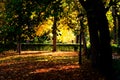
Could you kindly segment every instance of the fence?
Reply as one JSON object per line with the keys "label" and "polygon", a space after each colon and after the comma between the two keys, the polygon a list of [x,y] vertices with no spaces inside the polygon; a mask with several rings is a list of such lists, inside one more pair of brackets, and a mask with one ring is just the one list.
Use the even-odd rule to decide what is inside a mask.
{"label": "fence", "polygon": [[[21,43],[21,49],[24,50],[35,50],[48,51],[52,51],[53,45],[52,43]],[[66,43],[67,44],[61,43],[57,43],[56,45],[57,51],[78,51],[80,46],[80,44],[78,43],[68,43],[70,44]]]}

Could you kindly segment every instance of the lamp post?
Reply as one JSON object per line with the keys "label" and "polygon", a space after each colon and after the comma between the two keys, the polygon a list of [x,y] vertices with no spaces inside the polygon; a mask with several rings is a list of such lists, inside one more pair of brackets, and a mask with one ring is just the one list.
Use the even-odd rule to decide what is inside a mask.
{"label": "lamp post", "polygon": [[80,28],[81,26],[80,31],[79,37],[80,35],[79,39],[80,43],[79,41],[80,44],[79,53],[79,63],[81,66],[82,62],[82,48],[81,44],[82,46],[82,41],[83,29],[83,21],[82,21],[84,17],[84,15],[82,13],[78,15],[78,17],[80,21]]}

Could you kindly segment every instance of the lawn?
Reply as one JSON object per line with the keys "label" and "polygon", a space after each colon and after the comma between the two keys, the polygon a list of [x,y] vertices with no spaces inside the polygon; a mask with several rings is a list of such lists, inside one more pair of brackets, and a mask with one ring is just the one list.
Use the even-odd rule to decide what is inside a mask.
{"label": "lawn", "polygon": [[0,80],[104,80],[104,78],[95,70],[91,67],[90,63],[91,62],[83,57],[82,59],[82,63],[84,64],[80,65],[78,63],[78,53],[76,52],[38,52],[40,51],[33,52],[29,51],[25,52],[25,51],[21,53],[21,55],[16,54],[18,53],[11,52],[13,53],[8,53],[5,55],[0,55]]}

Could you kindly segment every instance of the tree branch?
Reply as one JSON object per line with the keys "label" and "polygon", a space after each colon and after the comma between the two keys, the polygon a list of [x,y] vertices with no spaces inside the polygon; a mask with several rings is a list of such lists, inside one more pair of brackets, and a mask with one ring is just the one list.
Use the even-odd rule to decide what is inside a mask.
{"label": "tree branch", "polygon": [[119,1],[116,0],[112,1],[114,0],[110,0],[109,4],[108,5],[105,9],[106,13],[108,11],[111,6],[115,5],[120,1],[118,0]]}
{"label": "tree branch", "polygon": [[113,0],[110,0],[109,4],[108,5],[105,9],[105,11],[106,13],[113,4],[114,4]]}

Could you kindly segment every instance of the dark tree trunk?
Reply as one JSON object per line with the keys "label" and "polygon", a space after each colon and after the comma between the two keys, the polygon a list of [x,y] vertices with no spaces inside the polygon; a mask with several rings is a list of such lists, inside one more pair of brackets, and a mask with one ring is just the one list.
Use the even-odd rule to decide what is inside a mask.
{"label": "dark tree trunk", "polygon": [[87,49],[86,40],[84,32],[83,33],[82,37],[83,43],[83,55],[87,56],[88,52],[87,54]]}
{"label": "dark tree trunk", "polygon": [[106,16],[104,5],[102,2],[103,1],[97,0],[86,0],[84,3],[84,0],[78,0],[80,1],[82,5],[85,9],[87,13],[88,22],[90,35],[91,50],[92,52],[92,60],[93,66],[99,69],[102,74],[104,74],[106,76],[107,80],[111,80],[112,72],[112,53],[110,43],[110,37],[109,33],[108,22]]}
{"label": "dark tree trunk", "polygon": [[80,38],[79,36],[80,40],[80,44],[79,55],[79,63],[81,66],[82,62],[82,45],[81,47],[82,43],[81,45],[82,41],[82,31],[80,31]]}
{"label": "dark tree trunk", "polygon": [[57,31],[56,33],[57,29],[57,24],[58,18],[58,14],[59,10],[58,12],[59,8],[58,4],[60,4],[59,1],[53,4],[54,6],[54,13],[53,11],[54,15],[54,21],[52,29],[53,39],[53,52],[57,51],[56,50],[56,46],[57,36]]}
{"label": "dark tree trunk", "polygon": [[118,15],[118,53],[120,53],[120,15]]}
{"label": "dark tree trunk", "polygon": [[[76,37],[76,42],[78,45],[79,41],[79,34],[77,34]],[[78,51],[78,46],[75,46],[74,49],[74,51]]]}
{"label": "dark tree trunk", "polygon": [[20,35],[18,35],[17,46],[17,51],[19,54],[20,56],[21,52],[21,44]]}
{"label": "dark tree trunk", "polygon": [[80,39],[80,43],[79,56],[79,63],[81,66],[82,62],[82,42],[83,30],[83,20],[82,22],[83,16],[80,16],[80,28],[81,26],[80,31],[80,37],[79,41]]}
{"label": "dark tree trunk", "polygon": [[83,55],[85,55],[86,57],[87,52],[86,39],[85,40],[84,27],[84,23],[83,25],[84,21],[84,16],[83,14],[80,18],[80,24],[81,28],[80,33],[81,31],[81,39],[82,39],[81,43],[83,43]]}
{"label": "dark tree trunk", "polygon": [[57,24],[56,26],[57,21],[57,17],[55,15],[54,20],[52,31],[53,29],[52,34],[53,32],[53,50],[51,51],[55,52],[56,50],[56,42],[57,34],[56,29],[57,31]]}
{"label": "dark tree trunk", "polygon": [[117,29],[117,24],[116,15],[117,17],[116,5],[113,5],[112,8],[112,14],[114,22],[113,33],[113,38],[114,42],[112,42],[116,44],[117,42],[117,32],[116,27]]}
{"label": "dark tree trunk", "polygon": [[20,56],[21,52],[21,45],[19,41],[17,44],[17,51],[19,54]]}

